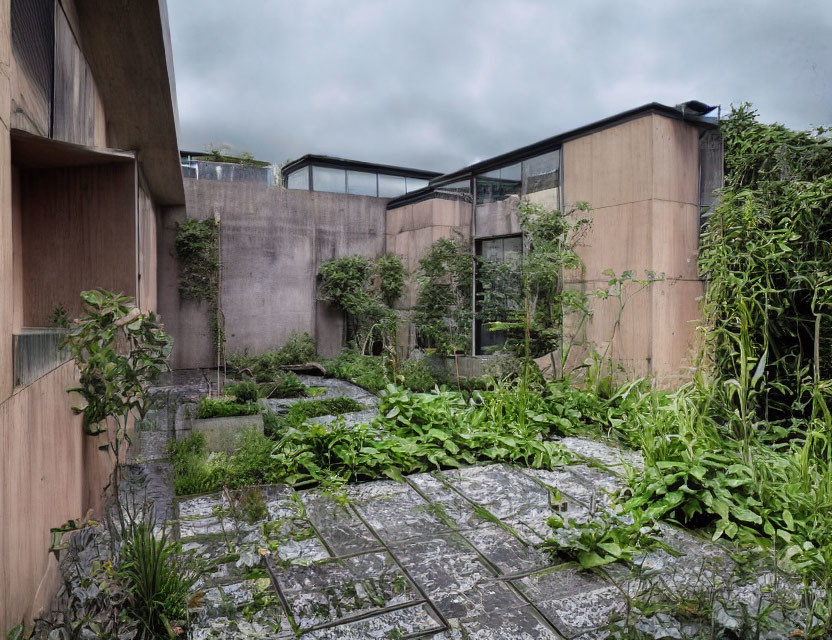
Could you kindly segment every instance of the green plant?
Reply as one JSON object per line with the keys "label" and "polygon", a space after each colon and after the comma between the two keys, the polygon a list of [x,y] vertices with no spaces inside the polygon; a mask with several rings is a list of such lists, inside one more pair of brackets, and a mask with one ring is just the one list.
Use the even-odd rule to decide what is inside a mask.
{"label": "green plant", "polygon": [[[77,320],[62,346],[68,347],[80,372],[78,387],[68,389],[69,393],[80,393],[87,406],[72,408],[73,412],[83,416],[83,431],[91,436],[107,432],[109,449],[114,459],[112,485],[116,501],[120,500],[120,467],[123,445],[127,439],[130,415],[142,420],[149,406],[148,389],[162,371],[166,370],[172,342],[152,312],[145,314],[132,305],[132,298],[100,289],[81,292],[86,314]],[[123,516],[120,505],[116,512],[121,522]]]}
{"label": "green plant", "polygon": [[221,417],[246,416],[259,413],[261,409],[257,404],[240,404],[228,399],[202,398],[198,404],[197,415],[197,419],[205,419]]}
{"label": "green plant", "polygon": [[180,545],[169,538],[166,531],[156,532],[152,523],[139,522],[131,525],[122,542],[117,573],[118,579],[124,584],[127,595],[127,613],[140,623],[138,639],[174,638],[176,634],[173,628],[178,623],[184,625],[187,617],[187,603],[189,593],[201,574],[201,570],[188,554],[182,554]]}
{"label": "green plant", "polygon": [[385,254],[376,259],[374,266],[379,280],[379,292],[383,301],[388,307],[392,307],[395,302],[400,298],[404,290],[407,272],[401,259],[397,256],[389,254]]}
{"label": "green plant", "polygon": [[220,272],[219,237],[220,231],[219,220],[212,218],[201,220],[189,218],[176,224],[175,248],[179,269],[179,291],[182,299],[208,302],[213,342],[217,347],[218,365],[224,360],[224,351],[225,337],[219,314],[219,294]]}
{"label": "green plant", "polygon": [[424,358],[420,359],[415,359],[411,358],[403,362],[399,368],[399,376],[403,386],[413,391],[420,392],[427,392],[434,388],[437,384],[436,380]]}
{"label": "green plant", "polygon": [[51,313],[48,319],[50,326],[61,328],[69,328],[70,326],[71,320],[66,309],[63,304],[58,304]]}
{"label": "green plant", "polygon": [[328,372],[334,376],[347,380],[373,392],[381,391],[389,382],[388,367],[383,359],[378,357],[360,355],[350,350],[344,350],[336,358],[323,361],[322,364]]}
{"label": "green plant", "polygon": [[336,397],[327,399],[299,401],[292,405],[286,415],[264,414],[264,431],[269,437],[276,438],[288,427],[300,427],[308,418],[330,415],[335,416],[363,410],[363,406],[352,398],[344,397]]}
{"label": "green plant", "polygon": [[[377,265],[365,257],[354,255],[325,261],[320,267],[319,299],[332,305],[343,312],[346,316],[347,338],[359,353],[366,354],[373,340],[380,340],[386,349],[394,352],[391,346],[395,343],[396,317],[384,300],[395,300],[391,296],[400,294],[403,289],[404,269],[399,259],[393,256],[382,257],[382,273],[377,274]],[[380,275],[376,283],[374,275]]]}
{"label": "green plant", "polygon": [[227,473],[224,456],[217,455],[207,456],[205,435],[201,432],[196,432],[192,435],[183,439],[169,442],[167,449],[174,473],[174,490],[177,495],[189,495],[209,492],[221,487]]}
{"label": "green plant", "polygon": [[283,346],[277,349],[267,351],[257,356],[249,356],[248,353],[230,355],[228,359],[228,365],[231,370],[243,375],[254,377],[259,382],[267,383],[274,382],[287,373],[280,369],[286,366],[304,364],[313,361],[315,357],[316,347],[314,340],[306,333],[301,333],[293,331]]}
{"label": "green plant", "polygon": [[473,272],[474,262],[469,244],[459,235],[453,239],[442,238],[434,242],[425,256],[421,259],[418,280],[418,291],[414,317],[418,335],[424,345],[435,348],[442,354],[451,355],[470,352],[471,342]]}
{"label": "green plant", "polygon": [[260,396],[261,388],[256,383],[247,381],[228,384],[225,388],[225,393],[234,397],[238,404],[244,404],[255,403]]}

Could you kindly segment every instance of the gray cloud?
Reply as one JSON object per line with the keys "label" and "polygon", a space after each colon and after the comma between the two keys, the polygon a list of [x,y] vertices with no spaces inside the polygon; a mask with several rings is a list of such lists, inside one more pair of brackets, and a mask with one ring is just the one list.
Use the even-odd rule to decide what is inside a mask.
{"label": "gray cloud", "polygon": [[183,149],[204,150],[208,143],[224,143],[277,163],[311,152],[447,171],[651,101],[674,104],[692,97],[727,109],[731,103],[751,100],[765,121],[779,121],[796,128],[832,123],[832,3],[827,0],[757,1],[593,0],[550,2],[531,0],[199,0],[168,0]]}

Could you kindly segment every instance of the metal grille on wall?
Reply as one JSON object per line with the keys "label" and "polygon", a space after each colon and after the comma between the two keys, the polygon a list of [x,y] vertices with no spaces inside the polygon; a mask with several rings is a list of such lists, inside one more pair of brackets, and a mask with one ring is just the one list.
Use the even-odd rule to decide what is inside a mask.
{"label": "metal grille on wall", "polygon": [[11,22],[12,44],[15,59],[31,79],[33,86],[47,103],[51,114],[53,99],[55,0],[11,0]]}

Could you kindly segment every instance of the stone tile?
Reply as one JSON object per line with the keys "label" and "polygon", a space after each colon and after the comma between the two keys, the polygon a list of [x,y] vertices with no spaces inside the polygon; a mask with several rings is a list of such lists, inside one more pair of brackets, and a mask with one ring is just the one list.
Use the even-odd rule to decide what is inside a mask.
{"label": "stone tile", "polygon": [[490,524],[489,520],[477,514],[473,505],[466,499],[442,480],[428,473],[410,475],[406,479],[410,483],[430,501],[439,506],[433,509],[443,520],[449,520],[453,522],[453,528],[462,530],[480,527]]}
{"label": "stone tile", "polygon": [[625,463],[640,470],[644,467],[643,458],[640,452],[625,450],[587,438],[575,437],[565,437],[558,442],[571,451],[585,458],[593,459],[611,468],[621,468]]}
{"label": "stone tile", "polygon": [[433,613],[428,605],[423,603],[412,606],[385,612],[354,622],[309,632],[302,635],[299,640],[359,640],[410,637],[419,634],[427,634],[433,631],[442,631],[443,625]]}
{"label": "stone tile", "polygon": [[[312,528],[308,520],[298,517],[287,517],[265,522],[262,526],[262,542],[259,543],[270,551],[276,565],[308,565],[330,557],[330,553]],[[252,541],[256,546],[259,541]]]}
{"label": "stone tile", "polygon": [[580,570],[572,564],[551,569],[516,580],[514,583],[524,594],[542,612],[561,634],[570,639],[588,631],[607,625],[625,612],[626,603],[618,588],[593,573]]}
{"label": "stone tile", "polygon": [[451,526],[443,520],[442,516],[409,485],[392,481],[378,481],[348,488],[347,494],[356,510],[366,521],[384,542],[391,543],[423,535],[427,532],[438,532],[451,530]]}
{"label": "stone tile", "polygon": [[510,532],[495,524],[481,528],[467,531],[461,533],[483,556],[497,568],[502,575],[508,575],[531,571],[537,569],[542,569],[551,565],[549,556],[535,547],[520,540]]}
{"label": "stone tile", "polygon": [[197,519],[185,520],[181,520],[179,524],[179,537],[183,540],[200,536],[212,536],[216,535],[220,536],[226,534],[232,535],[234,528],[233,523],[228,519],[217,517],[206,517]]}
{"label": "stone tile", "polygon": [[506,584],[495,579],[491,572],[461,535],[453,533],[406,542],[395,546],[393,550],[397,558],[432,602],[446,618],[467,618],[480,615],[490,610],[516,608],[525,604]]}
{"label": "stone tile", "polygon": [[341,504],[331,496],[325,494],[319,490],[312,490],[300,494],[306,517],[335,555],[347,555],[375,550],[379,548],[380,544],[349,505]]}
{"label": "stone tile", "polygon": [[[501,465],[491,465],[441,472],[443,476],[459,491],[483,508],[493,516],[508,525],[528,543],[539,544],[549,537],[551,530],[547,523],[554,510],[551,504],[551,491],[517,469]],[[587,517],[586,509],[574,501],[567,500],[567,508],[576,520]]]}
{"label": "stone tile", "polygon": [[296,627],[301,630],[348,621],[352,618],[419,600],[419,594],[389,554],[380,552],[326,562],[306,567],[291,567],[277,573],[277,578],[286,599]]}
{"label": "stone tile", "polygon": [[201,496],[179,500],[177,503],[178,515],[180,519],[192,519],[208,517],[228,507],[221,493],[214,494]]}
{"label": "stone tile", "polygon": [[494,611],[471,619],[460,621],[452,621],[452,625],[459,628],[466,640],[557,640],[562,637],[552,630],[532,607],[528,605],[523,607],[504,611]]}

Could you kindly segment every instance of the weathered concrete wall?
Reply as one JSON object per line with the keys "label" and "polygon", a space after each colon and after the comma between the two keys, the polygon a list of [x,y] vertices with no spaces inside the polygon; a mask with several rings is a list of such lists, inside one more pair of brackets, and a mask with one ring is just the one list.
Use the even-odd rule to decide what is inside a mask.
{"label": "weathered concrete wall", "polygon": [[419,262],[437,239],[454,237],[458,232],[466,242],[471,240],[472,207],[470,202],[461,198],[451,199],[435,197],[387,211],[387,236],[386,240],[387,252],[399,256],[410,274],[405,291],[396,306],[400,309],[411,309],[415,306],[417,293],[415,276],[419,268]]}
{"label": "weathered concrete wall", "polygon": [[107,453],[97,449],[102,440],[82,434],[81,417],[71,413],[71,404],[79,400],[66,394],[66,389],[78,385],[77,370],[73,363],[67,363],[28,386],[20,388],[0,405],[0,558],[0,630],[4,631],[24,619],[30,620],[47,607],[58,583],[55,559],[48,551],[51,541],[50,528],[60,526],[69,519],[82,517],[89,509],[100,513],[102,487],[106,484],[111,464]]}
{"label": "weathered concrete wall", "polygon": [[20,176],[22,219],[22,252],[24,299],[23,322],[26,327],[48,326],[48,317],[57,304],[63,304],[73,318],[81,312],[80,291],[96,287],[102,287],[133,296],[137,295],[136,224],[134,167],[132,163],[55,169],[21,169]]}
{"label": "weathered concrete wall", "polygon": [[[652,375],[660,386],[672,386],[685,378],[684,368],[694,345],[695,328],[700,316],[698,301],[704,290],[697,273],[699,225],[698,186],[698,129],[690,124],[658,115],[649,115],[566,143],[563,150],[564,194],[567,207],[584,200],[592,206],[592,228],[578,249],[586,267],[580,272],[567,274],[567,285],[589,292],[606,287],[609,278],[601,272],[611,268],[617,275],[628,269],[643,279],[646,268],[665,275],[666,281],[655,283],[628,302],[610,352],[631,376]],[[579,346],[571,355],[573,365],[587,356],[586,342],[603,352],[618,314],[616,301],[590,298],[594,315],[578,337]],[[572,326],[575,319],[566,318],[567,329]]]}
{"label": "weathered concrete wall", "polygon": [[416,328],[410,320],[410,311],[415,307],[417,299],[419,262],[437,239],[460,237],[470,243],[472,235],[472,205],[469,199],[459,198],[434,197],[429,199],[389,210],[387,216],[386,251],[401,258],[409,274],[404,292],[395,305],[400,312],[397,333],[397,350],[399,358],[406,358],[416,345]]}
{"label": "weathered concrete wall", "polygon": [[[221,306],[225,321],[228,353],[245,351],[256,353],[281,346],[293,331],[307,332],[317,340],[319,353],[334,356],[341,347],[342,317],[318,302],[316,281],[319,265],[330,258],[356,254],[374,258],[385,251],[385,199],[339,194],[290,190],[250,183],[221,182],[186,179],[187,217],[201,219],[219,216],[222,271]],[[165,264],[160,263],[160,311],[165,319],[179,317],[167,324],[175,340],[174,365],[179,368],[210,366],[215,359],[209,336],[205,336],[207,308],[179,300],[178,287],[169,270],[175,275],[175,223],[184,213],[172,209],[165,217],[160,239],[160,250]]]}

